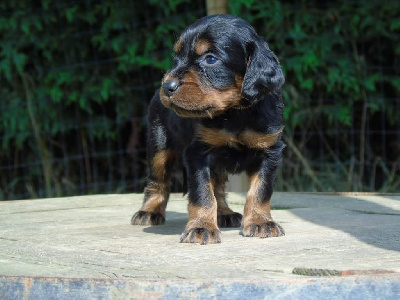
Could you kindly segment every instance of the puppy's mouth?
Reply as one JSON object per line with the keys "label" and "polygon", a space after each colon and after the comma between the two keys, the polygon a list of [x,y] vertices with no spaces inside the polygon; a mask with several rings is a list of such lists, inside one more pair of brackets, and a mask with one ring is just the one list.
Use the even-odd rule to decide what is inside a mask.
{"label": "puppy's mouth", "polygon": [[221,89],[214,88],[208,81],[201,79],[199,74],[193,70],[189,70],[179,82],[179,85],[174,84],[177,80],[168,75],[162,80],[162,87],[160,90],[160,96],[162,104],[167,108],[174,110],[178,116],[196,118],[211,118],[223,114],[226,110],[239,104],[241,99],[241,92],[238,84]]}
{"label": "puppy's mouth", "polygon": [[181,103],[184,103],[188,101],[172,96],[166,96],[161,90],[160,96],[161,102],[166,108],[171,109],[179,116],[183,117],[198,118],[212,118],[217,115],[222,113],[221,109],[219,109],[212,105],[204,103],[201,107],[183,107]]}
{"label": "puppy's mouth", "polygon": [[169,108],[170,108],[175,111],[175,112],[178,116],[185,117],[196,117],[200,118],[204,117],[213,118],[217,113],[218,115],[218,111],[216,108],[212,107],[207,107],[203,109],[186,109],[179,106],[173,103],[171,103]]}

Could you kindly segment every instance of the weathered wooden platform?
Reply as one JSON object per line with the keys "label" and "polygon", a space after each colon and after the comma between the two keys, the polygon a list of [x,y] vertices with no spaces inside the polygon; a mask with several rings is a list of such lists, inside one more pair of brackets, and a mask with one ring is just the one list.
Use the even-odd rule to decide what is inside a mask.
{"label": "weathered wooden platform", "polygon": [[[142,194],[108,195],[0,202],[0,299],[33,299],[140,298],[206,298],[255,299],[268,297],[311,299],[323,294],[325,298],[388,299],[400,298],[400,195],[343,194],[339,195],[317,194],[275,193],[273,197],[273,217],[286,229],[286,237],[264,239],[241,237],[238,229],[222,229],[222,243],[214,245],[180,244],[179,237],[185,226],[187,201],[179,195],[172,195],[167,210],[167,220],[164,225],[152,227],[130,226],[130,216],[141,206]],[[230,194],[228,198],[232,208],[239,213],[243,211],[244,195]]]}

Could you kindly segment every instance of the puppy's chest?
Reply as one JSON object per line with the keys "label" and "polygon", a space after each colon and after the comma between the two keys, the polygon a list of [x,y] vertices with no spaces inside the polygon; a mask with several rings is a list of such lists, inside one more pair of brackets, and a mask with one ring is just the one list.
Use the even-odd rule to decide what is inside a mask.
{"label": "puppy's chest", "polygon": [[247,128],[239,131],[234,132],[224,128],[216,128],[208,127],[201,125],[197,127],[196,134],[197,140],[207,144],[213,148],[224,147],[228,147],[238,149],[245,147],[246,148],[260,150],[265,150],[274,145],[277,141],[281,135],[282,129],[280,129],[273,133],[268,134],[266,133]]}

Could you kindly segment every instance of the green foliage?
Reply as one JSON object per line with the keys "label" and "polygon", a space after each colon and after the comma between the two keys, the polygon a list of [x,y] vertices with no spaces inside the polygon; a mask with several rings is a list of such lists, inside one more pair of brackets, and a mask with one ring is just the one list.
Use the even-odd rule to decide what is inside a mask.
{"label": "green foliage", "polygon": [[[376,116],[387,121],[387,127],[396,128],[399,121],[398,100],[400,92],[400,53],[399,49],[400,33],[400,1],[354,1],[350,0],[324,1],[289,1],[238,0],[229,2],[231,13],[245,18],[266,38],[271,48],[278,56],[282,63],[286,77],[286,82],[283,88],[285,107],[286,139],[295,139],[294,145],[299,145],[299,153],[296,157],[289,147],[287,154],[292,163],[303,158],[298,156],[308,150],[308,159],[311,163],[317,152],[308,145],[313,139],[308,132],[316,132],[324,141],[324,160],[329,161],[335,159],[344,167],[340,169],[340,176],[351,178],[336,190],[374,189],[374,184],[362,179],[365,175],[364,163],[373,164],[373,160],[384,154],[375,141],[366,138],[366,122]],[[289,188],[294,190],[313,189],[309,184],[303,182]],[[334,141],[341,150],[334,158],[332,149],[327,149]],[[369,122],[371,131],[375,127],[380,130],[382,125]],[[346,133],[350,131],[358,133],[353,137]],[[321,166],[321,176],[328,169]],[[360,169],[353,173],[352,169],[358,165]],[[295,174],[300,178],[311,178],[300,174]],[[360,153],[360,148],[366,148],[365,154]],[[391,173],[398,174],[394,165]],[[395,155],[393,161],[400,159],[399,155]],[[284,180],[292,176],[284,174]],[[295,136],[295,131],[302,134]],[[318,166],[313,170],[318,173]],[[328,183],[325,187],[333,186]]]}
{"label": "green foliage", "polygon": [[[178,32],[203,14],[191,0],[157,1],[122,0],[118,1],[85,1],[61,2],[53,0],[32,1],[28,0],[17,0],[0,2],[0,76],[1,84],[0,137],[0,165],[10,168],[10,172],[4,172],[0,175],[1,193],[7,197],[28,191],[32,197],[38,196],[34,191],[43,189],[42,178],[46,183],[47,191],[39,196],[59,195],[67,187],[75,187],[82,179],[79,173],[79,164],[65,156],[85,155],[86,171],[86,183],[92,184],[90,176],[91,168],[113,169],[113,162],[91,161],[89,149],[95,149],[96,153],[110,153],[126,146],[115,144],[116,138],[133,117],[143,118],[145,107],[163,73],[171,65],[171,49]],[[18,165],[36,161],[42,162],[25,172]],[[118,178],[123,176],[117,172],[112,176]],[[104,171],[105,177],[97,180],[106,180],[108,174]],[[16,179],[11,182],[10,173]],[[128,135],[123,142],[127,143]]]}
{"label": "green foliage", "polygon": [[[124,136],[123,145],[116,143],[134,117],[142,118],[148,101],[164,72],[171,66],[171,51],[174,41],[181,30],[205,13],[204,3],[200,1],[182,0],[161,1],[153,0],[88,1],[18,0],[0,2],[0,85],[0,164],[8,170],[0,174],[0,197],[9,198],[28,192],[31,197],[60,195],[79,193],[77,185],[84,183],[88,185],[114,178],[134,176],[113,165],[117,162],[109,154],[120,150],[128,144],[129,136]],[[349,134],[340,135],[339,146],[346,149],[335,156],[332,149],[326,148],[327,154],[322,159],[339,162],[342,177],[352,177],[354,166],[363,162],[358,147],[373,148],[363,143],[365,119],[361,117],[365,106],[368,118],[382,113],[392,127],[400,118],[394,102],[386,100],[400,97],[400,42],[400,5],[398,1],[296,1],[230,0],[229,5],[230,13],[240,16],[249,21],[267,40],[282,62],[286,78],[283,91],[285,105],[286,139],[299,146],[299,152],[287,151],[287,160],[295,164],[296,160],[304,161],[294,153],[304,153],[309,138],[307,134],[295,135],[295,131],[318,132],[328,144],[332,139],[331,128],[338,130],[356,129],[360,131],[354,142],[355,147],[349,147]],[[287,181],[288,174],[283,174],[288,184],[280,189],[310,190],[319,189],[318,184],[303,182]],[[309,178],[289,166],[286,171],[297,178]],[[347,190],[354,189],[351,180],[336,189]],[[392,170],[379,160],[374,160],[391,176]],[[140,134],[144,125],[135,121],[136,131]],[[327,176],[320,175],[322,184],[329,186]],[[137,174],[143,177],[145,167],[141,166]],[[92,170],[102,170],[95,179]],[[67,156],[84,156],[80,161]],[[28,169],[20,166],[35,161]],[[46,193],[38,193],[45,185]],[[315,154],[310,146],[309,156]],[[358,174],[359,186],[362,175]]]}
{"label": "green foliage", "polygon": [[[398,75],[398,69],[393,62],[399,62],[398,44],[400,31],[399,21],[400,15],[400,2],[392,1],[382,3],[378,1],[336,1],[324,3],[320,1],[298,1],[294,4],[290,1],[256,1],[239,0],[230,2],[231,13],[243,17],[256,26],[259,32],[266,37],[271,47],[278,55],[283,62],[287,80],[284,91],[286,104],[291,107],[299,100],[308,107],[313,99],[323,99],[322,106],[329,106],[325,99],[339,103],[340,110],[320,109],[318,118],[326,118],[330,125],[338,122],[344,125],[350,125],[348,114],[354,102],[364,101],[363,93],[368,93],[366,100],[370,106],[378,106],[387,113],[394,110],[393,103],[383,106],[378,102],[385,92],[381,89],[382,84],[389,83],[398,93],[400,89],[398,77],[385,74],[380,70],[371,70],[371,66],[379,65],[391,67]],[[286,120],[292,130],[303,123],[303,119],[292,119],[290,114],[286,114]],[[388,114],[389,120],[393,123],[399,120]]]}

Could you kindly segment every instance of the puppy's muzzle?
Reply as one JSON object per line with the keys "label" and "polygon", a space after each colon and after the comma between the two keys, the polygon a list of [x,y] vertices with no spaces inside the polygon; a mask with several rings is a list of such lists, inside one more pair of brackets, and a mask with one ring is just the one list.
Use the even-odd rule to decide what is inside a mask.
{"label": "puppy's muzzle", "polygon": [[162,87],[166,96],[170,97],[176,92],[180,85],[180,82],[176,79],[172,79],[168,81],[165,81],[162,85]]}

